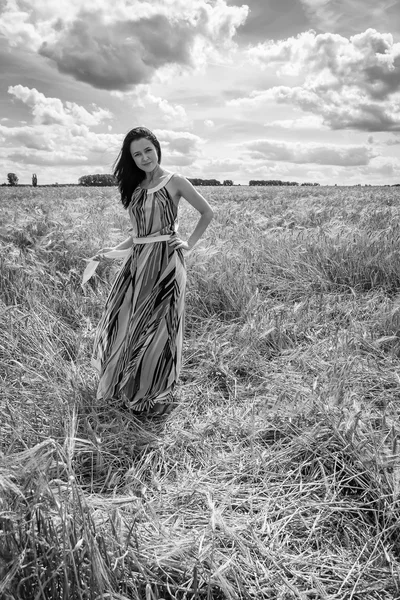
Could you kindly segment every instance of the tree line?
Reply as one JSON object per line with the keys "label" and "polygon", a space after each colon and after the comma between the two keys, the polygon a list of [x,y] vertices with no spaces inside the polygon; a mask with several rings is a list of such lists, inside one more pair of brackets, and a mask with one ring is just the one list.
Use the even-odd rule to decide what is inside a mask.
{"label": "tree line", "polygon": [[[82,176],[78,180],[78,185],[87,186],[113,186],[118,184],[113,174],[91,174]],[[234,184],[232,180],[225,180],[221,183],[218,179],[213,179],[189,178],[189,181],[195,186],[233,186]],[[7,177],[8,185],[13,186],[18,185],[19,179],[15,173],[8,173]],[[32,174],[32,186],[37,187],[37,174]]]}
{"label": "tree line", "polygon": [[189,178],[188,177],[189,182],[193,184],[191,185],[198,186],[232,186],[234,185],[232,180],[224,180],[222,184],[219,180],[213,179],[190,178]]}
{"label": "tree line", "polygon": [[[82,176],[78,180],[78,185],[85,186],[114,186],[118,184],[113,174],[91,174]],[[189,181],[195,186],[233,186],[234,182],[228,178],[222,182],[216,179],[188,178]],[[297,182],[287,182],[279,180],[251,180],[249,183],[250,186],[280,186],[284,185],[289,186],[295,186],[299,185]],[[7,177],[8,181],[8,185],[13,186],[18,185],[19,179],[15,173],[8,173]],[[32,174],[32,186],[36,187],[38,181],[36,173]],[[300,185],[320,185],[317,183],[304,183]]]}
{"label": "tree line", "polygon": [[318,186],[321,184],[317,183],[308,183],[308,182],[300,184],[297,182],[289,182],[278,180],[250,180],[249,183],[250,186],[300,186],[298,185],[305,186]]}
{"label": "tree line", "polygon": [[[78,180],[78,185],[85,186],[116,186],[117,182],[113,174],[92,174],[81,176]],[[319,183],[306,182],[300,184],[297,182],[290,182],[279,180],[250,180],[248,186],[319,186]],[[194,186],[231,186],[235,185],[232,180],[227,179],[222,182],[216,179],[187,178]],[[7,173],[8,186],[14,186],[18,185],[19,179],[15,173]],[[38,179],[36,173],[32,173],[32,186],[35,187],[38,185]],[[396,184],[387,184],[386,187],[399,187],[400,183]],[[73,184],[62,184],[65,185],[75,185]],[[51,185],[60,185],[56,183]]]}
{"label": "tree line", "polygon": [[[95,174],[93,175],[86,175],[79,178],[79,185],[90,186],[112,186],[117,184],[115,177],[111,174]],[[194,186],[232,186],[234,185],[232,180],[224,180],[222,184],[218,179],[187,178]]]}

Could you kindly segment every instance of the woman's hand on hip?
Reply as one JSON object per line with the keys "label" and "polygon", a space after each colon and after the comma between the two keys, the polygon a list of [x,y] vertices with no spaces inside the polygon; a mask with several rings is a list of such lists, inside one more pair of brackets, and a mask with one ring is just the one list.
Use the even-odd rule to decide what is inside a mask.
{"label": "woman's hand on hip", "polygon": [[187,251],[191,250],[191,248],[188,243],[179,238],[176,234],[173,234],[168,242],[171,247],[175,249],[181,248],[182,249]]}

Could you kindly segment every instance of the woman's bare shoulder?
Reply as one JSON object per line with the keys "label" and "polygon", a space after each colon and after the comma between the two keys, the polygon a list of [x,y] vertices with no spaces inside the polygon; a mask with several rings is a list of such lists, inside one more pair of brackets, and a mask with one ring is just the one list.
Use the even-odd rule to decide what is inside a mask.
{"label": "woman's bare shoulder", "polygon": [[176,203],[178,202],[182,195],[181,189],[182,185],[182,182],[187,181],[185,177],[183,177],[180,173],[174,172],[168,182],[166,186],[170,195]]}
{"label": "woman's bare shoulder", "polygon": [[186,187],[191,185],[188,179],[180,173],[174,172],[170,180],[170,184],[171,183],[175,186],[177,190],[179,190],[183,187],[186,188]]}
{"label": "woman's bare shoulder", "polygon": [[171,181],[176,183],[184,179],[185,179],[181,174],[177,172],[173,172],[170,181]]}

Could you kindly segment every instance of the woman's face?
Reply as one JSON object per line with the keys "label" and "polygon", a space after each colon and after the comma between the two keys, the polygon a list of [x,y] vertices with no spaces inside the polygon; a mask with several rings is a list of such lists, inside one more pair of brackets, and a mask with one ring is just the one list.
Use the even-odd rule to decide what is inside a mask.
{"label": "woman's face", "polygon": [[132,141],[130,147],[130,151],[133,159],[138,168],[144,171],[149,173],[155,169],[158,163],[158,158],[157,151],[155,147],[151,141],[146,138],[140,138],[140,139]]}

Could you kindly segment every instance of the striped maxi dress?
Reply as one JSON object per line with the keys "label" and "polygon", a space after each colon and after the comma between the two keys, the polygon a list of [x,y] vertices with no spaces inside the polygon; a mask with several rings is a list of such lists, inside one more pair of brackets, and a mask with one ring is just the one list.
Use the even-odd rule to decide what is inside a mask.
{"label": "striped maxi dress", "polygon": [[174,174],[170,174],[155,187],[146,190],[139,187],[134,191],[128,210],[132,226],[133,243],[111,288],[96,334],[92,359],[92,365],[98,369],[100,376],[97,394],[98,399],[119,398],[134,411],[147,412],[156,403],[169,403],[172,399],[172,393],[180,372],[184,321],[184,300],[186,280],[186,268],[182,249],[174,249],[165,241],[150,242],[149,238],[161,235],[170,235],[176,232],[178,223],[177,208],[165,186]]}

